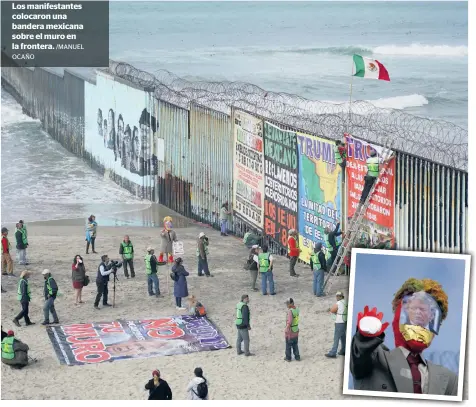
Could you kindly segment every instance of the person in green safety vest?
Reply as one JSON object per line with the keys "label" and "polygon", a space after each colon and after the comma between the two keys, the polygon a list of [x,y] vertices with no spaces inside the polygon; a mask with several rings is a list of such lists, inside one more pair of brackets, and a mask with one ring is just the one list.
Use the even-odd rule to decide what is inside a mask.
{"label": "person in green safety vest", "polygon": [[300,355],[298,347],[299,327],[299,317],[300,313],[299,309],[294,304],[294,300],[290,297],[286,302],[286,304],[288,311],[286,320],[285,337],[286,346],[285,351],[285,361],[291,362],[292,359],[291,350],[294,355],[295,361],[300,361]]}
{"label": "person in green safety vest", "polygon": [[29,347],[25,344],[19,340],[15,338],[13,330],[9,330],[6,337],[3,338],[1,344],[1,362],[14,368],[20,369],[28,365],[28,355]]}
{"label": "person in green safety vest", "polygon": [[273,257],[268,251],[268,245],[263,245],[261,249],[261,253],[253,257],[258,266],[261,277],[261,287],[263,295],[268,295],[267,287],[269,282],[269,295],[276,295],[274,283],[273,272]]}
{"label": "person in green safety vest", "polygon": [[21,274],[17,289],[17,298],[20,302],[22,307],[22,311],[12,320],[14,324],[19,327],[21,326],[19,322],[23,317],[27,326],[34,325],[34,322],[31,322],[29,315],[29,303],[31,300],[31,293],[28,280],[30,273],[28,270],[24,270]]}
{"label": "person in green safety vest", "polygon": [[43,310],[44,312],[44,320],[41,324],[45,326],[50,324],[49,317],[50,311],[53,317],[53,324],[59,324],[58,316],[57,315],[54,304],[58,291],[58,286],[56,282],[47,268],[42,273],[45,281],[44,286],[44,292],[45,302]]}
{"label": "person in green safety vest", "polygon": [[[238,355],[245,354],[245,356],[253,356],[254,354],[250,353],[249,346],[250,348],[250,342],[249,331],[251,330],[250,319],[251,319],[249,307],[249,296],[245,294],[241,296],[241,301],[237,304],[236,309],[236,316],[235,323],[238,332],[237,335],[236,347]],[[244,353],[241,346],[242,342],[244,346]]]}
{"label": "person in green safety vest", "polygon": [[[364,204],[369,194],[372,187],[379,176],[381,167],[380,166],[380,159],[375,149],[372,149],[368,158],[366,162],[367,172],[364,178],[364,185],[359,204],[360,205]],[[389,158],[381,164],[385,164],[391,159]]]}
{"label": "person in green safety vest", "polygon": [[314,251],[311,255],[310,260],[310,265],[313,272],[313,295],[320,297],[324,296],[323,286],[324,282],[324,272],[327,271],[327,262],[323,249],[322,243],[318,242],[314,247]]}
{"label": "person in green safety vest", "polygon": [[209,270],[208,261],[209,250],[208,248],[209,244],[209,240],[207,236],[206,236],[204,232],[200,232],[199,236],[197,240],[197,245],[196,254],[198,262],[198,276],[206,275],[208,277],[213,277]]}
{"label": "person in green safety vest", "polygon": [[158,298],[160,295],[160,290],[159,281],[157,273],[157,269],[158,261],[155,255],[155,250],[151,247],[147,247],[147,253],[144,259],[145,260],[146,274],[147,274],[148,290],[149,296],[154,296],[154,295]]}
{"label": "person in green safety vest", "polygon": [[130,267],[131,274],[131,278],[135,278],[135,274],[133,261],[134,255],[134,250],[132,242],[130,240],[128,235],[125,235],[123,241],[120,246],[119,250],[119,254],[122,256],[124,269],[124,274],[127,279],[129,279],[128,266]]}
{"label": "person in green safety vest", "polygon": [[333,316],[335,319],[334,342],[331,350],[325,356],[329,358],[336,358],[339,342],[341,342],[341,348],[338,354],[343,356],[345,355],[346,339],[347,313],[347,303],[342,292],[339,290],[336,294],[336,298],[337,302],[328,310]]}
{"label": "person in green safety vest", "polygon": [[339,246],[337,242],[337,237],[341,236],[343,232],[340,229],[340,223],[339,221],[333,231],[329,226],[324,229],[325,239],[327,248],[331,256],[330,260],[328,264],[329,268],[332,265],[336,258],[338,253],[338,248]]}
{"label": "person in green safety vest", "polygon": [[26,250],[28,247],[28,242],[26,237],[25,232],[22,228],[20,223],[16,223],[16,230],[15,234],[17,254],[18,258],[18,261],[20,265],[28,265],[27,259],[26,256]]}

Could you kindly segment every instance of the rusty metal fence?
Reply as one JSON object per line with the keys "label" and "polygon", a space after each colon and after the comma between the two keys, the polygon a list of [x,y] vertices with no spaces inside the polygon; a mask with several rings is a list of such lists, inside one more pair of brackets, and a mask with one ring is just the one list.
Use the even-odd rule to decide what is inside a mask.
{"label": "rusty metal fence", "polygon": [[[156,201],[185,216],[210,225],[218,229],[220,207],[225,202],[231,203],[233,198],[233,160],[234,148],[232,110],[237,108],[285,130],[300,131],[313,135],[333,140],[341,130],[340,126],[323,134],[311,131],[309,126],[299,127],[300,120],[292,124],[278,120],[279,115],[262,116],[254,109],[245,109],[241,100],[230,107],[222,100],[223,108],[216,110],[180,95],[175,91],[166,92],[162,89],[161,98],[157,98],[157,89],[145,87],[151,83],[152,79],[144,82],[144,108],[151,113],[157,124],[150,123],[150,150],[143,153],[146,160],[153,158],[157,161],[156,170],[148,179],[149,185],[140,187],[149,189],[147,198]],[[395,233],[398,249],[403,250],[467,253],[468,235],[468,176],[465,162],[459,169],[449,166],[446,159],[440,162],[416,156],[413,152],[401,150],[401,142],[392,147],[396,150],[395,211]],[[40,119],[46,131],[70,151],[79,156],[84,156],[85,107],[84,98],[84,79],[66,71],[62,77],[43,69],[3,68],[2,73],[2,82],[21,104],[27,114]],[[243,236],[247,231],[264,234],[234,216],[229,229],[238,236]],[[262,236],[273,252],[285,254],[285,247],[271,236]],[[137,89],[138,83],[134,76],[124,74],[121,80],[125,82],[132,80]],[[459,128],[456,142],[460,148],[462,132]],[[173,94],[173,103],[166,98],[167,94]],[[370,140],[378,146],[380,140]],[[361,129],[357,133],[370,133]],[[231,114],[224,111],[227,105]]]}

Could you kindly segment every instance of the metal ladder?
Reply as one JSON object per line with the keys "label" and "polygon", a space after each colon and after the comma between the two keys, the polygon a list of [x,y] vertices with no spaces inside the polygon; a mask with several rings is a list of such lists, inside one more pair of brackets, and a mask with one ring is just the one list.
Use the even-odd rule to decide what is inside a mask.
{"label": "metal ladder", "polygon": [[333,285],[334,279],[343,263],[347,253],[351,249],[360,229],[368,207],[372,198],[374,191],[380,182],[381,178],[385,173],[390,159],[393,158],[394,154],[391,150],[386,149],[384,154],[382,157],[384,164],[381,169],[378,178],[374,183],[364,203],[358,205],[356,210],[348,226],[349,227],[341,244],[338,249],[337,255],[330,269],[327,277],[324,283],[324,291],[326,295],[328,295]]}

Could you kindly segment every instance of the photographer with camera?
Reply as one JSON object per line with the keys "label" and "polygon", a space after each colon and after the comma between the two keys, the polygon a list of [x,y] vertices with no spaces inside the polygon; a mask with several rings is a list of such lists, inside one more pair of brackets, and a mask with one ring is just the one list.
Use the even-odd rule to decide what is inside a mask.
{"label": "photographer with camera", "polygon": [[97,290],[97,295],[94,304],[94,309],[99,309],[99,302],[103,296],[103,306],[106,307],[112,306],[107,303],[108,297],[108,284],[110,277],[110,273],[116,273],[117,269],[122,266],[122,263],[115,261],[111,261],[107,255],[103,255],[101,258],[101,262],[98,268],[97,276],[96,280]]}

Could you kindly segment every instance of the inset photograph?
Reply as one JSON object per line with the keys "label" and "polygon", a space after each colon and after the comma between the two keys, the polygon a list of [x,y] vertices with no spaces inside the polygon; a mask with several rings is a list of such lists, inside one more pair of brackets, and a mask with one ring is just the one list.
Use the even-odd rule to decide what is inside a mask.
{"label": "inset photograph", "polygon": [[343,394],[352,395],[455,401],[462,401],[469,292],[470,255],[405,252],[392,252],[354,248],[352,252],[352,265],[349,292],[348,323],[343,390]]}

